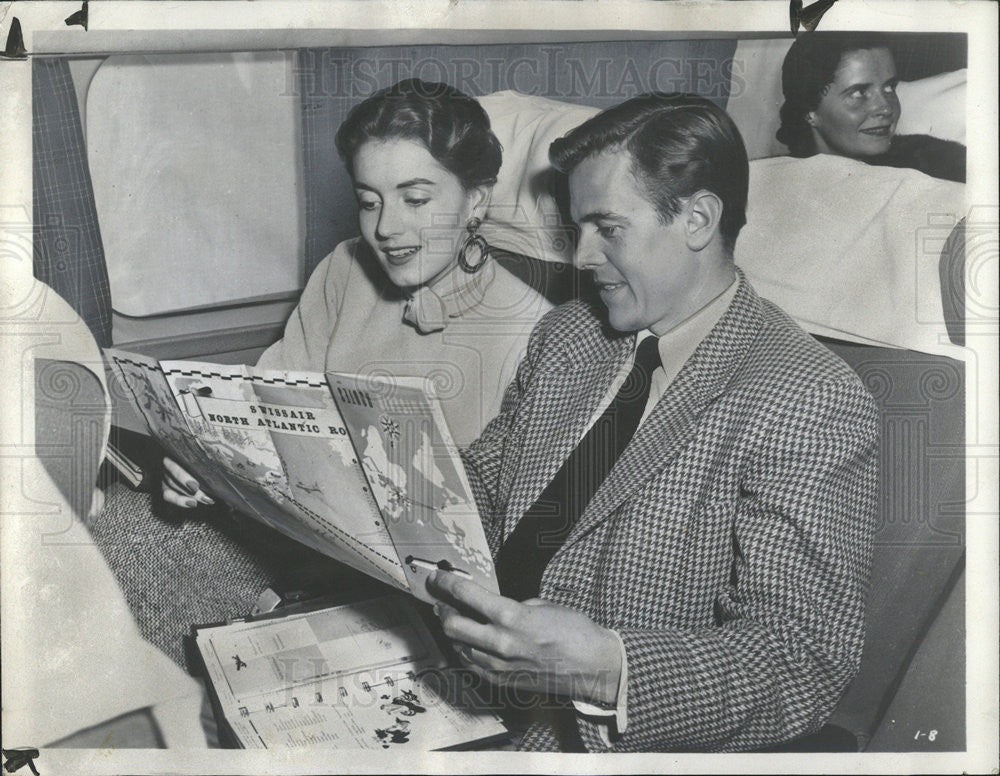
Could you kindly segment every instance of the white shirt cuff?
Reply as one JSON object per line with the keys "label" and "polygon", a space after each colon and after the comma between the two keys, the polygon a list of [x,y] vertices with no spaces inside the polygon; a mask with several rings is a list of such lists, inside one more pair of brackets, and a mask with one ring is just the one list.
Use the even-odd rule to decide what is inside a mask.
{"label": "white shirt cuff", "polygon": [[614,706],[601,706],[582,701],[574,700],[573,705],[578,713],[590,717],[597,717],[596,722],[603,742],[607,747],[612,745],[610,733],[612,723],[618,736],[625,732],[627,724],[627,702],[628,670],[625,646],[620,634],[612,630],[619,644],[621,669],[618,688]]}

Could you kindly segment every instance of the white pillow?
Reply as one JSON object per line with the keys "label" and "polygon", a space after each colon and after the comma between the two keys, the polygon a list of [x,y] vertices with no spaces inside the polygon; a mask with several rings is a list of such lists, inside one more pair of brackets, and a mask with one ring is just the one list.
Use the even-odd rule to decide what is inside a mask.
{"label": "white pillow", "polygon": [[966,122],[965,118],[967,69],[953,71],[910,82],[899,82],[897,90],[901,105],[901,115],[897,128],[897,134],[922,134],[966,144]]}
{"label": "white pillow", "polygon": [[726,108],[739,129],[746,146],[749,160],[788,154],[788,148],[777,140],[776,133],[780,125],[780,108],[784,101],[781,84],[782,63],[792,43],[792,39],[750,39],[738,41],[733,61],[733,73]]}
{"label": "white pillow", "polygon": [[572,260],[573,242],[557,206],[554,188],[555,172],[549,161],[548,150],[552,142],[600,111],[596,108],[565,103],[545,98],[504,91],[477,98],[489,116],[493,130],[503,146],[503,162],[482,229],[483,235],[492,246],[548,261],[567,262]]}

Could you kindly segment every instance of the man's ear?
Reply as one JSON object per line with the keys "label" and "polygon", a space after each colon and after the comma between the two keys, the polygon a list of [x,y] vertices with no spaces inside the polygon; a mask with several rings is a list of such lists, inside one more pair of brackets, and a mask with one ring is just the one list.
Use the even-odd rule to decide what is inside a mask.
{"label": "man's ear", "polygon": [[710,244],[712,240],[718,232],[723,210],[723,205],[720,198],[715,194],[706,190],[699,190],[689,197],[686,206],[686,215],[685,222],[687,247],[693,251],[700,251]]}

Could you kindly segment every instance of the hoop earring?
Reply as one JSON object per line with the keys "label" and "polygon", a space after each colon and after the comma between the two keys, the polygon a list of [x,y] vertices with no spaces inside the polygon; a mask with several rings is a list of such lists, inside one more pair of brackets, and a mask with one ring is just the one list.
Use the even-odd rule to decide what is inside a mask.
{"label": "hoop earring", "polygon": [[[458,252],[458,264],[464,272],[472,274],[478,271],[485,263],[489,256],[489,246],[486,240],[476,232],[482,223],[479,218],[474,217],[467,223],[468,236]],[[478,259],[474,264],[470,262],[468,257],[469,251],[473,249],[478,252]]]}

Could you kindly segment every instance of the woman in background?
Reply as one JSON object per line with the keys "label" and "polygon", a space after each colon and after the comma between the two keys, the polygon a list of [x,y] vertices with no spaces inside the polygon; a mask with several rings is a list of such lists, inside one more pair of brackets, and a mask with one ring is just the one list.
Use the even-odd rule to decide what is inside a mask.
{"label": "woman in background", "polygon": [[[337,133],[336,145],[351,175],[358,201],[360,237],[343,242],[317,266],[286,326],[283,338],[267,349],[258,362],[260,368],[426,377],[434,381],[450,431],[458,445],[470,444],[499,409],[504,389],[513,376],[533,325],[552,306],[539,294],[490,258],[489,247],[477,231],[485,213],[501,164],[502,149],[490,126],[489,118],[477,101],[448,85],[411,79],[381,90],[354,108]],[[212,502],[193,479],[171,459],[164,460],[163,497],[168,502],[185,508]]]}
{"label": "woman in background", "polygon": [[901,105],[895,90],[898,81],[894,60],[886,40],[876,36],[854,33],[808,33],[799,36],[787,53],[782,68],[782,85],[785,101],[781,109],[781,124],[777,139],[788,146],[793,156],[806,157],[821,153],[844,156],[875,165],[911,168],[935,177],[964,183],[966,150],[961,144],[924,135],[895,135]]}

